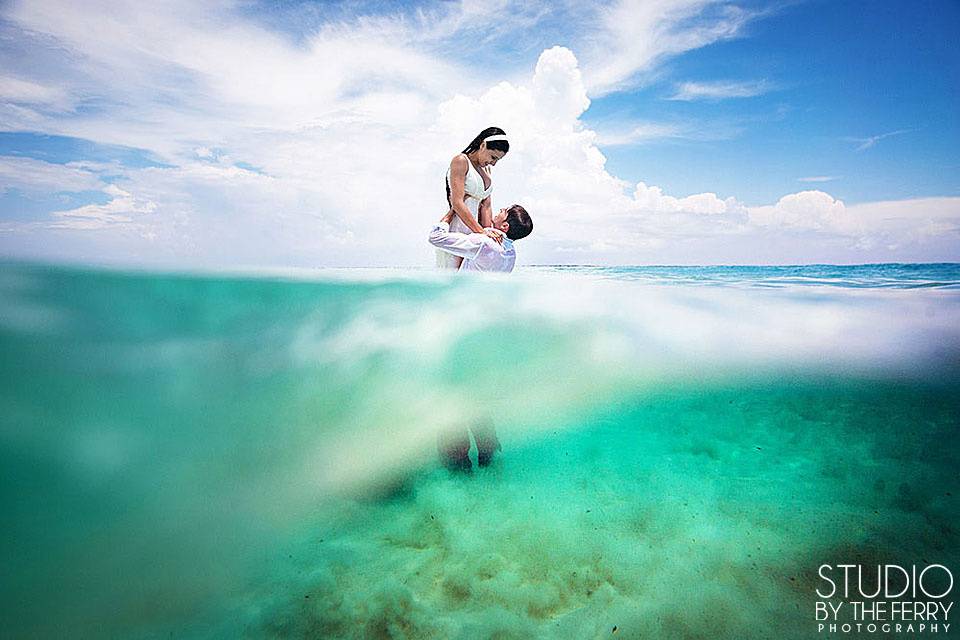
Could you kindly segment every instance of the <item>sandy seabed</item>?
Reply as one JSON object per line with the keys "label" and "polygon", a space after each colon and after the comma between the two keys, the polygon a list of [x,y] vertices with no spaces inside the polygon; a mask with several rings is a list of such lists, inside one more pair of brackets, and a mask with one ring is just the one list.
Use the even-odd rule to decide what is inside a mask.
{"label": "sandy seabed", "polygon": [[624,401],[574,429],[560,429],[535,439],[513,439],[503,433],[504,450],[493,467],[455,476],[438,467],[419,470],[385,496],[341,500],[316,528],[289,549],[280,571],[243,601],[247,637],[392,638],[802,638],[832,636],[818,632],[814,612],[821,563],[940,563],[957,567],[957,396],[948,389],[834,378],[665,391]]}

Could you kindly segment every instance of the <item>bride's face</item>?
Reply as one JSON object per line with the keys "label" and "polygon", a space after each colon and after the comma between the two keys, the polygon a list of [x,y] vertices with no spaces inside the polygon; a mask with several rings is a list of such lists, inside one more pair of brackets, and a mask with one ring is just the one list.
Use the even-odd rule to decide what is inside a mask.
{"label": "bride's face", "polygon": [[482,166],[494,166],[505,154],[505,152],[498,150],[494,150],[488,149],[484,141],[479,151],[479,164]]}

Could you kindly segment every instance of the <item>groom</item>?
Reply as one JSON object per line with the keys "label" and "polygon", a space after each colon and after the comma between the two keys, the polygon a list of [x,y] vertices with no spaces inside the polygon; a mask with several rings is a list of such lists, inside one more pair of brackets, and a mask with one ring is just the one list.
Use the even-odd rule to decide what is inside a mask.
{"label": "groom", "polygon": [[450,211],[432,228],[428,241],[435,247],[463,258],[459,271],[496,272],[512,272],[517,257],[512,242],[528,236],[533,229],[532,221],[527,211],[520,204],[515,204],[510,207],[502,209],[492,219],[493,235],[500,237],[496,240],[485,234],[451,232],[449,228],[454,212]]}
{"label": "groom", "polygon": [[[515,204],[508,208],[502,209],[493,218],[494,236],[500,236],[498,241],[485,234],[475,233],[469,234],[450,232],[449,225],[454,215],[452,211],[443,217],[431,230],[429,242],[436,247],[463,258],[459,271],[496,272],[512,272],[517,257],[512,242],[528,236],[532,230],[532,221],[527,211],[521,205]],[[451,471],[472,472],[472,463],[469,457],[470,436],[465,428],[438,434],[438,448],[444,464]],[[479,467],[489,466],[495,451],[502,450],[493,423],[485,422],[471,426],[470,430],[473,434],[478,450],[477,460]]]}

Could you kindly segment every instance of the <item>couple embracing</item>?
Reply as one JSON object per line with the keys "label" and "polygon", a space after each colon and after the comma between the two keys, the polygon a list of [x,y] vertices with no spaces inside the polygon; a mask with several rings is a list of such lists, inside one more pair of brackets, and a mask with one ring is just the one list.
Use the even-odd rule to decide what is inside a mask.
{"label": "couple embracing", "polygon": [[532,230],[532,221],[526,210],[518,204],[502,209],[493,215],[491,202],[492,184],[491,168],[509,151],[509,142],[503,130],[497,127],[489,127],[483,131],[459,154],[452,159],[446,177],[446,192],[449,210],[430,231],[429,242],[437,248],[437,264],[439,268],[486,272],[511,272],[517,259],[512,241],[528,236]]}
{"label": "couple embracing", "polygon": [[[449,209],[430,232],[429,242],[437,248],[437,263],[440,268],[480,272],[511,272],[517,259],[512,241],[526,237],[532,230],[532,220],[524,208],[516,203],[493,214],[491,205],[492,179],[490,170],[509,150],[509,142],[503,129],[491,127],[481,132],[463,151],[452,159],[446,177],[446,192]],[[469,472],[472,468],[469,452],[471,444],[467,429],[460,427],[439,434],[438,451],[445,466],[454,471]],[[488,466],[500,444],[493,424],[489,420],[469,426],[477,445],[477,462],[479,466]]]}

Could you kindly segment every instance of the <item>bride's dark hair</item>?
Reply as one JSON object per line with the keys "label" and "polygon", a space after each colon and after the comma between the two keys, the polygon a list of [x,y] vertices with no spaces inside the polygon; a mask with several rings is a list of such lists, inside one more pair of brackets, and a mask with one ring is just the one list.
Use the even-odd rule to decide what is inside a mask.
{"label": "bride's dark hair", "polygon": [[[500,127],[488,127],[481,132],[461,153],[470,153],[479,149],[482,142],[487,138],[494,135],[505,135],[505,133]],[[496,140],[488,143],[487,146],[489,149],[501,151],[505,153],[509,152],[509,142],[506,140]]]}

